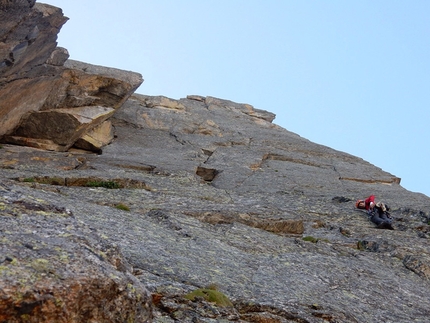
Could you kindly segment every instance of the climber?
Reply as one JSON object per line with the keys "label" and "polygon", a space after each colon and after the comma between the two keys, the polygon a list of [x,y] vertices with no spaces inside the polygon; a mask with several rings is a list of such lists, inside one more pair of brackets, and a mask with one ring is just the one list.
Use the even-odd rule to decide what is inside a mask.
{"label": "climber", "polygon": [[371,194],[367,199],[363,200],[357,200],[355,206],[359,209],[365,209],[370,216],[371,216],[370,220],[377,225],[377,228],[395,230],[392,226],[392,220],[391,216],[389,212],[389,207],[385,204],[381,202],[375,203],[375,196]]}

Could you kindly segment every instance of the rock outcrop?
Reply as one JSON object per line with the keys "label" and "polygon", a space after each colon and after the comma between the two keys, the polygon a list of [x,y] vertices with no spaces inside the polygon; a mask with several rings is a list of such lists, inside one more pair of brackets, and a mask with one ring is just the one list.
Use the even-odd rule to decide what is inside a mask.
{"label": "rock outcrop", "polygon": [[80,148],[98,151],[112,140],[109,123],[103,124],[127,99],[143,81],[140,74],[68,60],[68,53],[66,49],[57,47],[56,38],[61,26],[68,20],[63,15],[61,9],[44,4],[30,2],[6,1],[1,5],[0,16],[2,27],[0,34],[0,118],[0,136],[3,142],[29,146],[54,151],[66,151],[75,144]]}
{"label": "rock outcrop", "polygon": [[[55,88],[56,94],[46,92],[41,104],[3,135],[7,138],[25,138],[32,125],[52,119],[62,112],[72,140],[59,131],[61,142],[52,138],[32,138],[53,146],[51,151],[7,144],[0,145],[0,321],[19,322],[278,322],[335,323],[426,322],[430,316],[430,246],[430,197],[403,189],[399,178],[359,158],[309,141],[272,123],[274,114],[251,106],[211,97],[192,95],[180,100],[136,94],[127,97],[139,75],[71,61],[53,67],[44,60],[41,66],[63,72],[51,77],[68,89]],[[394,230],[378,230],[365,213],[354,208],[355,200],[372,194],[391,207]],[[76,119],[83,119],[87,111],[96,122],[78,138]],[[59,10],[25,1],[16,1],[15,11],[31,13],[38,6]],[[114,133],[115,140],[103,148],[103,154],[69,148],[72,141],[82,148],[97,152]],[[62,50],[48,58],[58,63],[64,59]],[[5,100],[21,98],[17,92],[4,92]],[[8,124],[8,114],[1,114],[0,124]],[[9,85],[3,78],[1,91]],[[10,3],[0,0],[0,9]]]}

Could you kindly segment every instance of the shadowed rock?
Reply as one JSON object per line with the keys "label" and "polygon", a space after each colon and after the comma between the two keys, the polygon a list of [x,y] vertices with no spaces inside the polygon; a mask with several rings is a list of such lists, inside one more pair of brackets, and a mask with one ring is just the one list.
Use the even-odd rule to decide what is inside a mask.
{"label": "shadowed rock", "polygon": [[196,174],[201,177],[204,181],[210,182],[214,180],[215,176],[220,172],[215,169],[198,166],[196,170]]}

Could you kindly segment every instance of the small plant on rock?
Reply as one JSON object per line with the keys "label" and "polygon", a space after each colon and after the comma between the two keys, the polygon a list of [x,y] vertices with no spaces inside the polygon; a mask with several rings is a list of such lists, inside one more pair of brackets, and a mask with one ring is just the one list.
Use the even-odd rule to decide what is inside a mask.
{"label": "small plant on rock", "polygon": [[28,177],[30,178],[25,178],[24,177],[23,182],[34,183],[35,181],[36,180],[32,177]]}
{"label": "small plant on rock", "polygon": [[126,205],[122,203],[118,203],[120,204],[115,205],[115,209],[116,208],[120,210],[126,211],[130,211],[130,208]]}
{"label": "small plant on rock", "polygon": [[217,289],[209,289],[214,287],[214,285],[212,285],[207,287],[211,287],[209,288],[201,288],[193,291],[184,296],[185,298],[189,300],[194,301],[199,298],[202,298],[208,302],[214,303],[219,306],[222,307],[233,307],[233,305],[226,295],[221,292],[216,290]]}
{"label": "small plant on rock", "polygon": [[314,243],[316,243],[320,240],[316,238],[311,236],[305,236],[307,237],[303,237],[302,240]]}

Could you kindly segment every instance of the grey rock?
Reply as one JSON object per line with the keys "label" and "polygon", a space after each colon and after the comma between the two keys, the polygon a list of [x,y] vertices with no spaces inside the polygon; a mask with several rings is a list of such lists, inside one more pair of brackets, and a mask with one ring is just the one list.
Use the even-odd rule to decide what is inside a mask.
{"label": "grey rock", "polygon": [[[244,105],[199,97],[178,100],[134,94],[112,117],[116,139],[98,155],[74,151],[59,153],[6,145],[0,151],[0,170],[3,180],[1,185],[21,194],[48,201],[72,211],[75,217],[112,245],[117,245],[139,280],[152,293],[154,322],[194,322],[274,321],[281,322],[396,322],[425,321],[430,313],[428,272],[430,251],[428,226],[430,199],[422,194],[409,192],[400,185],[400,179],[359,158],[309,141],[251,113]],[[378,230],[365,212],[354,209],[355,200],[372,194],[391,206],[394,230]],[[235,308],[221,309],[200,299],[193,301],[184,299],[185,293],[214,283],[232,302]],[[127,205],[129,212],[118,209],[119,205]]]}
{"label": "grey rock", "polygon": [[[141,74],[68,60],[66,51],[56,46],[56,35],[67,19],[59,8],[24,0],[0,1],[0,98],[0,134],[7,143],[0,147],[0,321],[15,322],[95,322],[188,322],[427,322],[430,315],[430,285],[430,197],[403,189],[399,178],[357,157],[312,142],[273,123],[275,114],[250,105],[217,98],[191,95],[177,101],[163,96],[131,95],[143,81]],[[354,208],[354,201],[372,194],[390,206],[394,230],[379,230],[363,212]],[[211,289],[215,286],[225,303],[206,297],[186,298],[187,294],[197,289]],[[17,146],[10,143],[45,149]]]}
{"label": "grey rock", "polygon": [[115,245],[110,244],[91,228],[75,218],[70,210],[41,199],[33,200],[25,191],[6,188],[2,185],[0,189],[1,222],[0,227],[1,244],[0,249],[0,320],[4,322],[56,322],[65,321],[69,322],[100,321],[110,322],[127,321],[148,321],[152,318],[151,297],[147,290],[132,274],[132,268]]}
{"label": "grey rock", "polygon": [[58,66],[63,66],[69,57],[69,53],[68,53],[67,49],[61,47],[57,47],[51,54],[51,55],[47,61],[46,63],[51,65]]}

